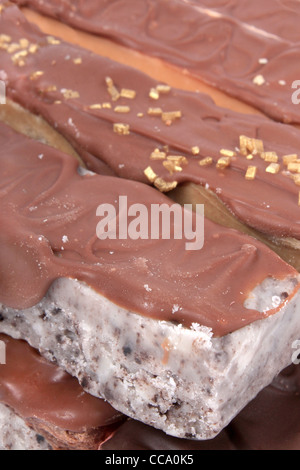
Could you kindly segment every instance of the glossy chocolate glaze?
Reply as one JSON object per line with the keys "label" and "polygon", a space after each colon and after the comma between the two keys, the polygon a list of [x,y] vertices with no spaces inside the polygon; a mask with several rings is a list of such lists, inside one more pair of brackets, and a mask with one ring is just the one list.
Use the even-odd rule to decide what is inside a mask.
{"label": "glossy chocolate glaze", "polygon": [[[105,163],[119,177],[148,182],[144,170],[150,165],[155,173],[166,181],[191,182],[209,186],[218,196],[228,209],[247,225],[271,237],[291,237],[300,240],[299,208],[298,204],[299,188],[290,177],[285,175],[281,163],[281,171],[274,175],[266,172],[267,163],[258,156],[250,162],[239,154],[232,159],[230,167],[223,170],[215,169],[222,149],[236,150],[241,135],[262,139],[266,151],[276,151],[279,157],[297,152],[300,146],[299,131],[291,126],[282,125],[263,117],[244,115],[216,107],[210,98],[201,94],[185,92],[174,89],[155,100],[149,97],[150,90],[159,84],[142,73],[91,53],[76,46],[59,41],[54,44],[35,27],[29,24],[16,6],[4,8],[0,17],[1,32],[11,37],[11,43],[27,38],[32,45],[40,45],[35,53],[27,53],[23,67],[15,64],[6,49],[0,48],[2,78],[6,79],[9,97],[18,102],[35,114],[40,114],[53,126],[68,139],[93,170],[100,172],[102,167],[95,162]],[[187,164],[182,166],[182,171],[171,174],[161,161],[151,161],[151,155],[155,148],[163,149],[167,144],[170,155],[184,155],[187,159]],[[108,92],[105,78],[110,76],[118,89],[125,88],[133,89],[137,94],[135,99],[121,98],[114,102]],[[169,126],[162,122],[162,118],[147,115],[149,107],[159,107],[164,111],[181,111],[182,117]],[[118,122],[129,124],[131,134],[119,136],[113,130],[113,124]],[[257,175],[254,181],[245,181],[245,174],[249,165],[257,166]],[[214,164],[207,167],[199,167],[199,161],[208,156],[213,157]],[[121,114],[114,111],[114,106],[130,106],[130,113]],[[108,102],[112,109],[90,109],[89,106],[104,103]],[[76,92],[72,99],[65,99],[65,90]],[[34,72],[44,72],[36,79],[31,79]],[[194,156],[191,149],[199,146],[199,154]],[[138,113],[143,113],[143,117],[138,117]]]}
{"label": "glossy chocolate glaze", "polygon": [[16,340],[0,333],[0,340],[6,344],[6,365],[0,365],[0,402],[10,407],[20,416],[25,419],[36,419],[45,423],[53,425],[61,429],[74,432],[84,432],[88,430],[104,427],[123,420],[123,416],[104,401],[86,393],[79,384],[77,380],[55,365],[42,358],[39,354],[24,341]]}
{"label": "glossy chocolate glaze", "polygon": [[120,426],[112,438],[101,445],[101,450],[214,450],[300,450],[300,367],[293,365],[280,374],[271,385],[263,390],[232,422],[218,437],[210,441],[198,442],[170,437],[159,431],[140,423],[133,421],[128,421]]}
{"label": "glossy chocolate glaze", "polygon": [[16,133],[4,125],[0,125],[0,198],[1,202],[0,263],[0,302],[13,308],[22,309],[33,306],[41,300],[54,280],[63,277],[81,280],[115,303],[127,309],[156,319],[173,321],[190,327],[192,322],[211,327],[215,336],[224,335],[272,314],[277,310],[262,313],[244,308],[244,302],[252,290],[266,278],[283,279],[290,276],[297,277],[296,271],[281,260],[272,252],[257,241],[238,232],[221,227],[207,220],[205,224],[205,245],[202,251],[186,251],[185,240],[163,240],[99,240],[96,235],[96,228],[100,219],[96,215],[96,208],[103,203],[113,205],[120,220],[119,205],[119,196],[128,196],[128,207],[135,203],[143,204],[148,208],[150,218],[152,204],[172,204],[168,198],[149,186],[131,181],[96,175],[81,176],[77,171],[78,162],[71,157]]}
{"label": "glossy chocolate glaze", "polygon": [[[300,38],[299,28],[300,16],[300,4],[298,0],[253,0],[250,2],[247,0],[181,0],[182,2],[204,6],[224,14],[229,15],[241,21],[293,43],[299,42]],[[38,8],[37,2],[42,6],[40,2],[31,1],[33,8]]]}
{"label": "glossy chocolate glaze", "polygon": [[[60,19],[75,27],[104,36],[148,54],[158,57],[184,69],[194,75],[233,96],[253,105],[274,119],[284,122],[300,123],[300,115],[299,106],[294,105],[291,100],[291,84],[298,79],[298,64],[300,56],[300,45],[264,31],[252,28],[232,16],[227,16],[198,4],[181,0],[164,1],[148,0],[82,0],[53,0],[49,1],[27,0],[20,3],[35,7],[42,12]],[[265,82],[262,86],[256,85],[253,80],[259,75],[263,75]],[[260,64],[259,59],[268,58],[268,64]],[[252,8],[252,3],[248,2],[248,8]],[[285,85],[280,84],[284,80]]]}

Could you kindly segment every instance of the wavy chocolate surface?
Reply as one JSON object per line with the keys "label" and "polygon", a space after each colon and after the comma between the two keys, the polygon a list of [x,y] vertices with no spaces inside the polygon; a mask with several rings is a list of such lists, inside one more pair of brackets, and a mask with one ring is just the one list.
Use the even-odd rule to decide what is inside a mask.
{"label": "wavy chocolate surface", "polygon": [[[38,0],[21,0],[20,4],[32,6],[42,12],[60,19],[75,27],[104,36],[148,54],[158,57],[184,69],[193,75],[231,95],[251,104],[276,120],[289,123],[300,123],[300,108],[292,102],[292,83],[298,79],[298,64],[300,56],[300,45],[252,26],[231,16],[203,6],[201,2],[189,2],[181,0],[164,1],[150,0],[90,0],[81,1],[61,0],[42,1]],[[256,83],[255,78],[263,76],[263,83]],[[248,10],[255,7],[248,1]],[[260,59],[267,59],[267,63],[260,63]],[[258,7],[261,12],[262,1]]]}
{"label": "wavy chocolate surface", "polygon": [[[297,153],[300,146],[300,133],[294,127],[276,123],[265,117],[245,115],[219,108],[205,95],[172,89],[156,95],[158,83],[142,73],[41,33],[37,27],[30,25],[16,6],[5,7],[0,17],[2,40],[0,48],[1,65],[0,78],[6,79],[8,96],[36,114],[41,115],[54,127],[69,140],[92,170],[101,172],[101,166],[94,162],[105,163],[119,177],[149,182],[143,171],[150,166],[155,174],[168,182],[182,183],[193,182],[210,188],[236,217],[249,226],[272,237],[291,237],[300,240],[299,201],[299,187],[294,181],[295,174],[288,171],[283,162],[283,156]],[[273,174],[265,171],[270,165],[257,154],[250,162],[239,150],[241,135],[262,140],[265,152],[277,152],[280,169]],[[223,148],[236,152],[227,168],[219,170],[216,166]],[[107,83],[113,83],[115,93],[125,89],[135,93],[130,97],[114,95]],[[249,166],[256,167],[256,178],[247,182],[245,176]],[[114,131],[114,125],[120,123],[128,126],[127,136]],[[200,167],[199,162],[207,157],[212,157],[212,164]],[[157,157],[153,152],[160,149],[163,159]],[[176,163],[176,157],[183,158],[183,164]],[[20,44],[28,45],[21,51]],[[170,111],[172,116],[168,122],[167,116]]]}
{"label": "wavy chocolate surface", "polygon": [[[0,302],[13,308],[20,309],[32,307],[41,300],[54,280],[63,277],[81,280],[109,299],[131,311],[161,320],[169,320],[190,327],[193,322],[212,328],[214,334],[221,336],[274,313],[276,309],[261,313],[244,307],[244,302],[255,287],[268,277],[283,279],[287,277],[297,277],[298,273],[259,242],[238,232],[221,227],[205,220],[205,249],[187,252],[184,239],[174,240],[172,229],[169,240],[160,239],[136,240],[131,239],[101,240],[96,237],[96,228],[100,219],[95,215],[99,204],[111,204],[116,210],[118,226],[122,213],[119,207],[119,196],[127,196],[128,208],[136,203],[143,204],[148,211],[149,227],[152,204],[172,204],[168,198],[149,186],[131,181],[96,175],[80,175],[77,171],[78,162],[73,158],[19,134],[0,124],[0,202],[1,206],[0,217],[2,229],[0,233]],[[128,223],[135,219],[128,217]]]}
{"label": "wavy chocolate surface", "polygon": [[[194,4],[207,7],[208,8],[233,17],[241,21],[293,43],[299,42],[300,38],[299,28],[300,14],[300,4],[298,0],[253,0],[250,2],[246,0],[180,0],[184,3]],[[34,8],[38,8],[37,1],[31,0],[30,2]]]}
{"label": "wavy chocolate surface", "polygon": [[20,416],[25,419],[30,419],[34,418],[48,424],[56,426],[66,431],[81,432],[107,426],[122,420],[122,415],[111,407],[108,403],[84,392],[77,380],[55,365],[42,358],[39,354],[24,341],[16,340],[0,333],[0,340],[5,343],[7,361],[6,365],[0,365],[0,402],[10,407]]}

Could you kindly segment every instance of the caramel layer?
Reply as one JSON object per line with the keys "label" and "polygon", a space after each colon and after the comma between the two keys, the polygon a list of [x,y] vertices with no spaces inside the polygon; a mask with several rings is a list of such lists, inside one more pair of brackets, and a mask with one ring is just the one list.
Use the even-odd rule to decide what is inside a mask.
{"label": "caramel layer", "polygon": [[[110,167],[117,176],[149,183],[144,171],[150,167],[154,174],[166,182],[175,183],[193,182],[210,188],[241,222],[271,237],[300,239],[299,208],[299,187],[296,181],[297,173],[289,171],[283,157],[297,153],[300,145],[299,132],[292,127],[275,123],[264,117],[243,115],[219,108],[206,96],[172,89],[168,91],[158,92],[160,84],[141,73],[72,45],[44,35],[28,23],[15,6],[3,9],[0,19],[3,34],[10,38],[6,44],[4,40],[0,52],[10,97],[34,113],[40,114],[53,126],[66,137],[92,169],[98,170],[94,163],[96,157]],[[241,150],[241,136],[248,136],[251,144],[246,149],[249,155],[253,146],[253,139],[258,139],[265,152],[254,152],[251,162]],[[9,45],[20,43],[23,38],[30,42],[24,56],[8,52]],[[275,152],[279,159],[275,170],[269,171],[270,164],[261,154]],[[225,165],[219,164],[220,157],[224,162],[223,150],[232,152]],[[246,179],[249,167],[255,167],[255,178]],[[202,161],[208,157],[212,158],[212,164],[202,167]],[[157,159],[156,149],[166,157]],[[128,98],[126,91],[134,92],[134,97]],[[124,136],[124,124],[127,131]]]}
{"label": "caramel layer", "polygon": [[[86,283],[107,298],[131,311],[156,319],[177,322],[189,328],[194,322],[211,328],[216,336],[221,336],[274,313],[279,309],[262,313],[244,308],[244,302],[255,287],[269,277],[280,280],[291,276],[296,278],[297,272],[282,261],[266,247],[257,241],[242,234],[219,226],[207,220],[205,224],[205,245],[203,250],[189,252],[185,249],[186,239],[174,240],[172,234],[169,240],[143,240],[121,239],[100,241],[96,235],[96,227],[100,220],[96,215],[97,206],[104,203],[114,205],[119,220],[119,196],[127,196],[128,208],[136,203],[144,204],[150,217],[152,204],[172,204],[168,198],[149,186],[123,179],[94,175],[81,176],[77,171],[78,162],[73,158],[35,141],[30,140],[0,124],[0,197],[1,201],[0,264],[0,302],[13,308],[20,309],[32,307],[41,300],[54,280],[61,277],[77,279]],[[286,300],[283,297],[280,309]]]}
{"label": "caramel layer", "polygon": [[12,408],[18,415],[27,420],[34,419],[67,431],[78,432],[83,432],[101,427],[105,427],[122,420],[122,415],[114,409],[105,401],[94,397],[84,392],[77,380],[55,365],[42,358],[38,353],[25,342],[13,339],[0,333],[0,340],[6,344],[6,365],[0,365],[0,402]]}
{"label": "caramel layer", "polygon": [[[192,75],[198,77],[231,95],[256,107],[274,119],[284,122],[300,123],[299,107],[293,104],[291,86],[298,76],[298,64],[300,53],[300,45],[251,26],[235,18],[205,7],[198,2],[177,0],[170,2],[158,2],[154,0],[113,0],[59,1],[22,0],[18,3],[32,6],[42,12],[61,19],[78,28],[113,39],[118,42],[167,61],[183,68]],[[267,63],[260,61],[267,58]]]}

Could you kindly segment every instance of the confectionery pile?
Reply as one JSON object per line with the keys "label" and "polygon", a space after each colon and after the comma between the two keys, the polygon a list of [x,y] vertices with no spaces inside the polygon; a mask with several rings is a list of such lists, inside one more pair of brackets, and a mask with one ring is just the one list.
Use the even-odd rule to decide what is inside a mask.
{"label": "confectionery pile", "polygon": [[[300,106],[297,101],[300,78],[298,71],[300,2],[295,1],[197,0],[0,0],[0,82],[5,90],[5,103],[0,106],[0,450],[300,450],[300,380],[297,347],[300,343]],[[169,231],[159,227],[160,215],[153,221],[153,207],[169,213]],[[178,237],[180,221],[190,224],[193,236]],[[103,234],[99,217],[106,215],[107,232]],[[202,244],[196,230],[202,225]],[[118,224],[118,234],[111,234]]]}

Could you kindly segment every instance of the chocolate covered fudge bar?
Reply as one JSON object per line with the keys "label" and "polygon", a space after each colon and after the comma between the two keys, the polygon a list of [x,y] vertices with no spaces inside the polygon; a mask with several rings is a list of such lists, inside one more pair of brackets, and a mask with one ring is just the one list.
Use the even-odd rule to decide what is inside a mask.
{"label": "chocolate covered fudge bar", "polygon": [[157,190],[141,183],[79,171],[78,162],[72,157],[43,144],[30,140],[1,124],[0,129],[1,198],[0,267],[1,278],[0,291],[1,332],[26,340],[47,358],[54,360],[68,372],[77,377],[84,388],[93,395],[104,398],[115,408],[126,415],[161,429],[174,436],[208,440],[218,434],[246,404],[286,366],[291,362],[292,344],[300,335],[299,310],[299,274],[261,243],[236,231],[205,221],[205,244],[202,250],[186,251],[185,240],[170,239],[100,240],[95,234],[99,220],[96,214],[99,204],[111,204],[119,215],[118,198],[126,195],[129,207],[138,202],[150,210],[153,204],[171,206],[172,202]]}
{"label": "chocolate covered fudge bar", "polygon": [[13,339],[0,333],[0,340],[6,345],[7,364],[0,365],[0,449],[11,450],[48,450],[49,448],[59,450],[97,450],[100,444],[112,435],[115,429],[125,418],[107,403],[84,392],[78,381],[57,366],[43,359],[36,351],[23,341]]}
{"label": "chocolate covered fudge bar", "polygon": [[[252,9],[261,20],[262,7],[268,12],[268,5],[261,1],[257,10],[251,1],[243,14],[227,14],[228,8],[212,9],[209,1],[207,5],[202,2],[177,0],[167,1],[145,0],[123,0],[85,0],[85,2],[70,0],[16,0],[19,5],[28,5],[46,14],[60,19],[77,28],[112,39],[125,45],[164,60],[172,64],[231,95],[256,107],[277,121],[300,123],[299,109],[292,101],[292,83],[298,79],[298,63],[300,55],[298,26],[300,17],[297,2],[292,2],[291,8],[285,3],[279,7],[281,11],[280,22],[275,31],[268,32],[270,20],[264,28],[264,19],[260,21],[259,28],[248,23],[247,10]],[[296,35],[288,39],[285,34],[276,34],[281,25],[285,25],[285,16],[289,17],[293,14],[293,21],[291,29]],[[273,1],[273,7],[266,15],[270,18],[278,2]],[[234,11],[234,5],[231,1],[228,7]]]}
{"label": "chocolate covered fudge bar", "polygon": [[179,186],[171,196],[181,203],[205,203],[207,217],[219,223],[244,231],[266,243],[284,259],[299,270],[299,225],[297,215],[299,211],[299,158],[297,153],[300,144],[299,131],[293,127],[276,123],[264,117],[244,115],[216,107],[209,97],[200,94],[183,92],[158,83],[139,72],[42,33],[28,22],[15,6],[6,6],[0,17],[2,32],[0,50],[2,65],[1,77],[7,82],[8,97],[36,115],[42,115],[45,120],[68,140],[90,169],[153,184],[163,192]]}

